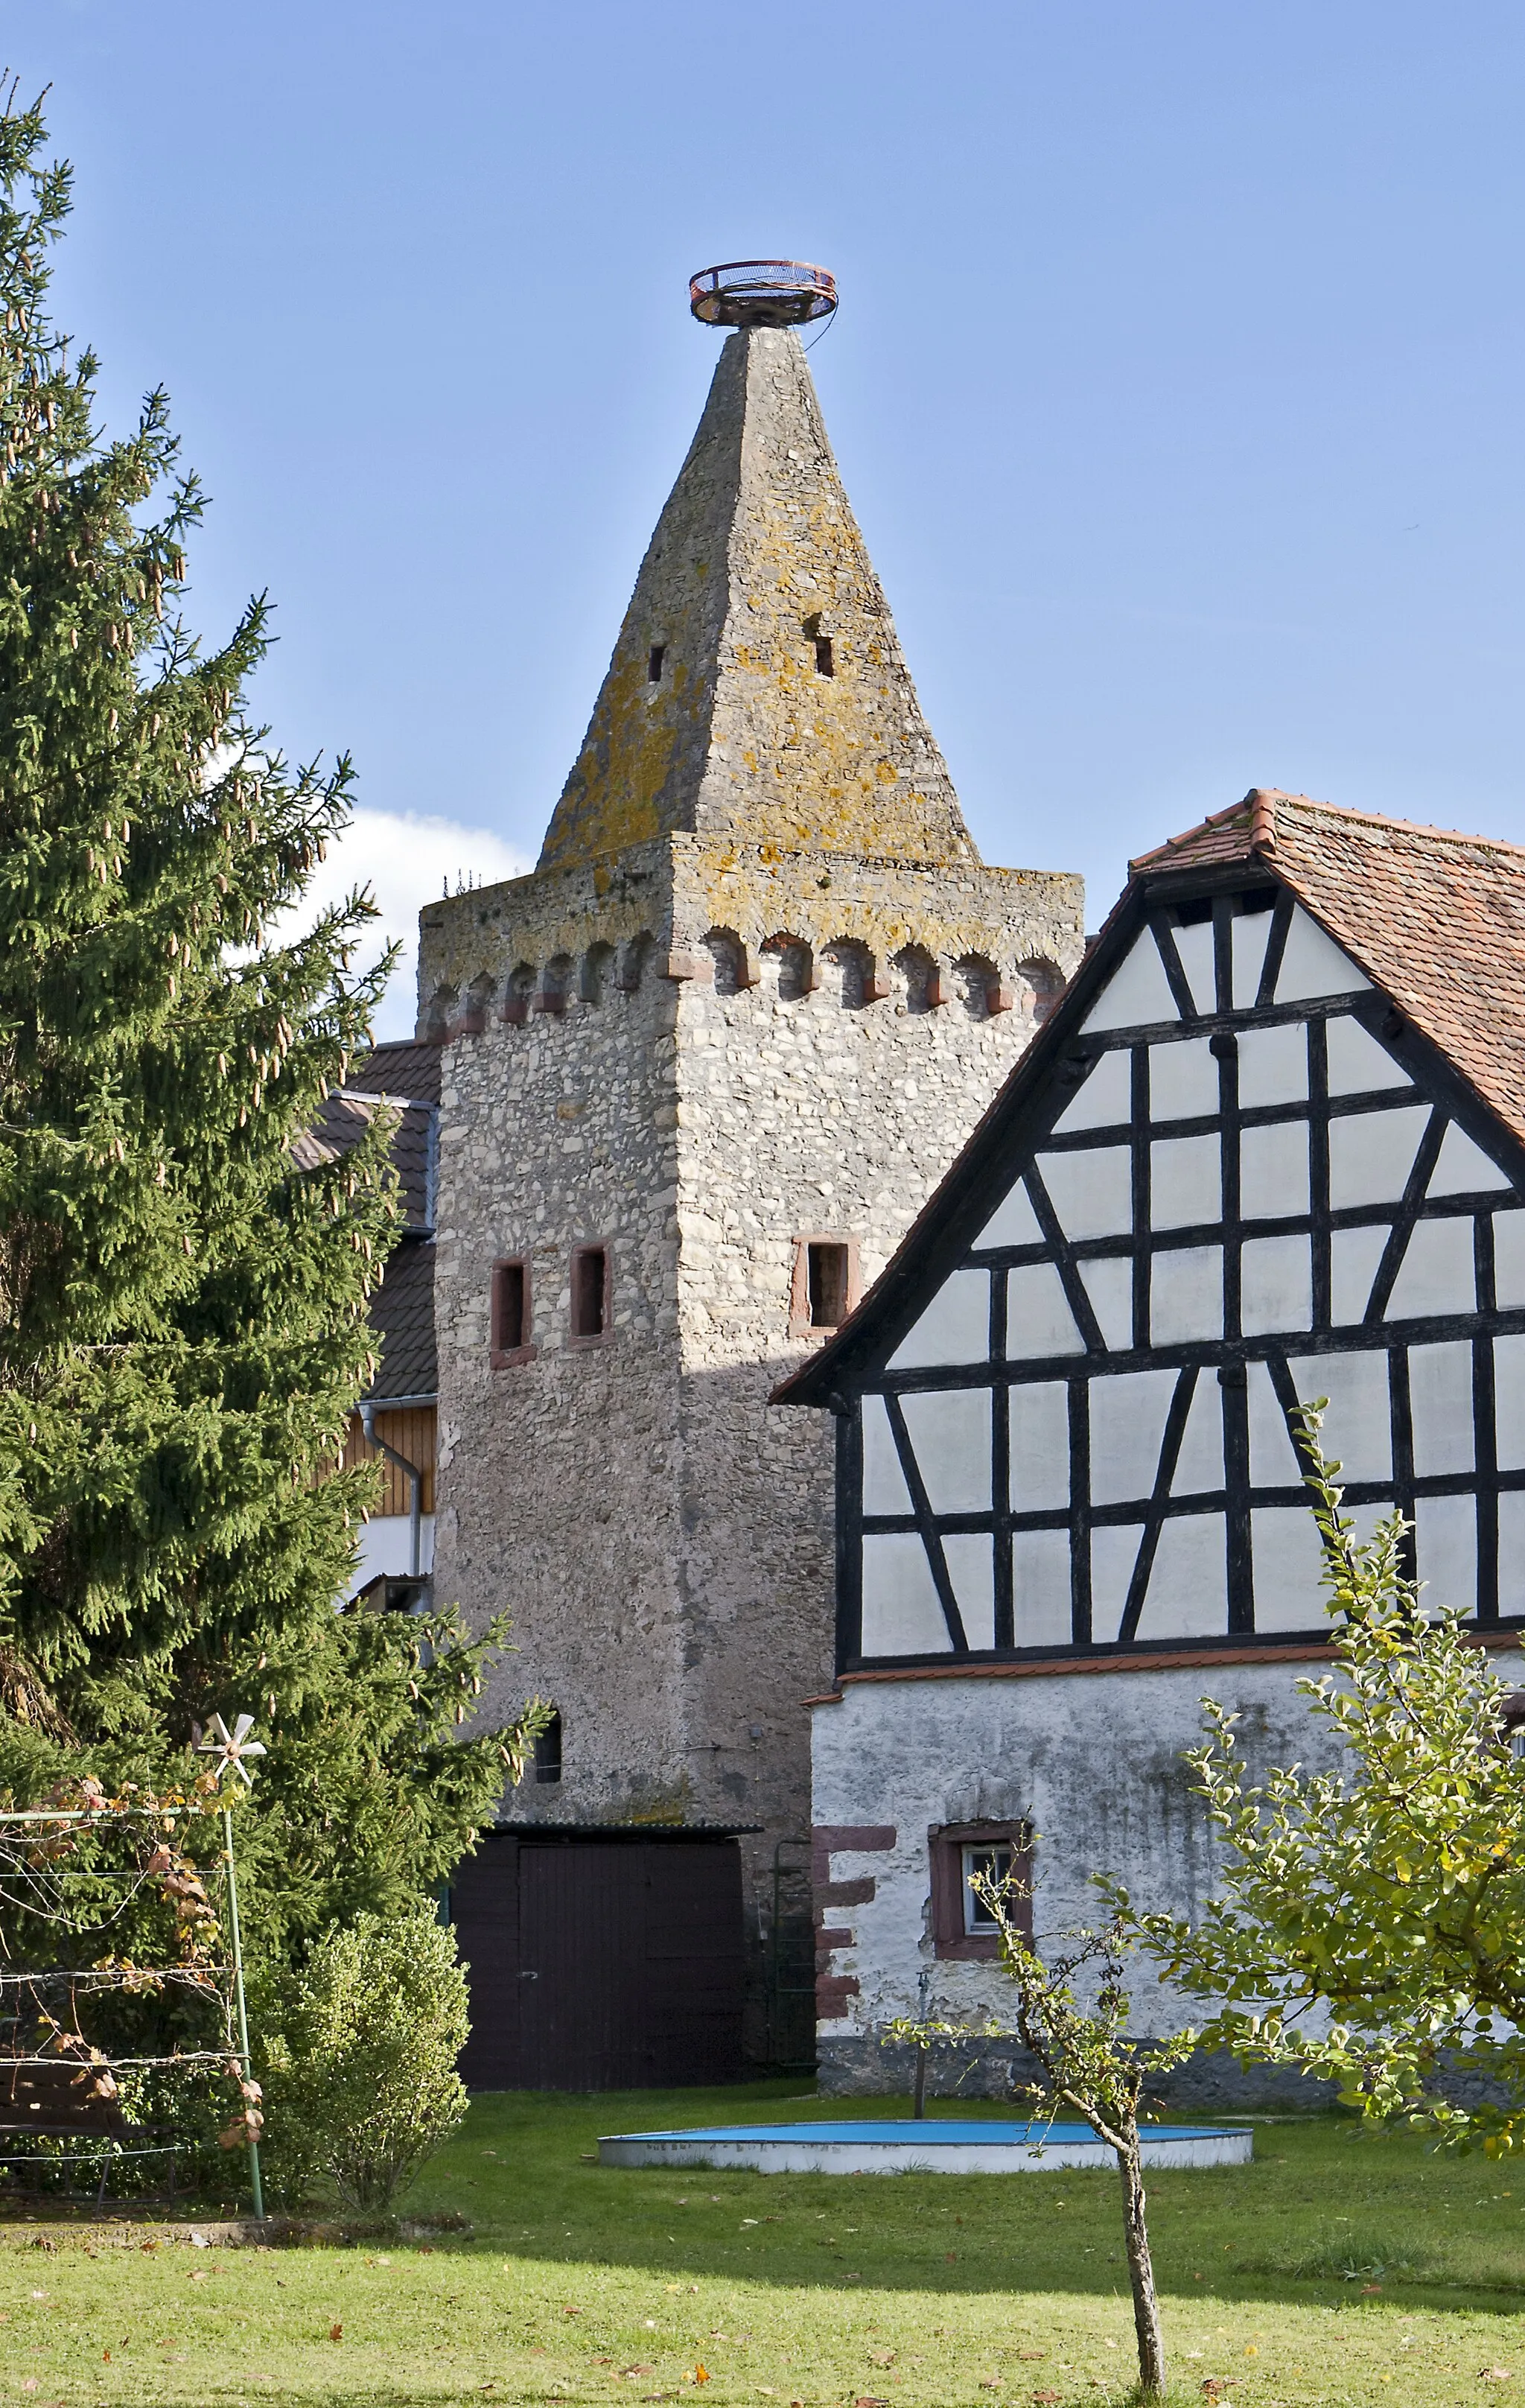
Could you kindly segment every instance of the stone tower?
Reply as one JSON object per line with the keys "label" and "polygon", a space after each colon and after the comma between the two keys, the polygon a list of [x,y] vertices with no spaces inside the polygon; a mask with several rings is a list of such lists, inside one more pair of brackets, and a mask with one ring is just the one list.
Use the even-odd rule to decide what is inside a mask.
{"label": "stone tower", "polygon": [[577,1832],[707,1827],[741,1832],[754,2058],[778,2043],[763,1993],[776,1848],[809,1830],[808,1697],[829,1684],[834,1652],[832,1426],[769,1405],[774,1386],[839,1320],[892,1252],[1081,954],[1081,882],[982,865],[919,704],[880,587],[845,495],[797,334],[762,324],[726,339],[698,430],[650,544],[581,751],[555,810],[534,874],[432,905],[421,916],[420,1037],[442,1043],[436,1294],[440,1398],[435,1590],[477,1618],[509,1610],[518,1648],[500,1674],[504,1707],[536,1690],[558,1707],[561,1754],[505,1800],[505,1823]]}

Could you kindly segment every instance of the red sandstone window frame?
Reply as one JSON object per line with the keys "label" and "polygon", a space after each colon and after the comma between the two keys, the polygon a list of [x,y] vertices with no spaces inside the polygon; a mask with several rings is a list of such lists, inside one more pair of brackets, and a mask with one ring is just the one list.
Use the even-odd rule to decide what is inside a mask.
{"label": "red sandstone window frame", "polygon": [[[966,1928],[964,1852],[967,1847],[1010,1847],[1014,1875],[1025,1885],[1032,1879],[1032,1833],[1029,1826],[1020,1821],[968,1823],[932,1828],[929,1832],[932,1930],[936,1959],[959,1961],[995,1960],[999,1955],[999,1936],[994,1932],[971,1932]],[[1025,1898],[1014,1901],[1012,1920],[1025,1938],[1032,1938],[1032,1900]]]}
{"label": "red sandstone window frame", "polygon": [[[565,1342],[570,1350],[581,1351],[611,1345],[614,1336],[613,1303],[613,1252],[608,1240],[598,1240],[577,1243],[571,1250],[568,1335]],[[579,1286],[586,1275],[580,1268],[591,1258],[602,1258],[602,1321],[598,1331],[580,1329],[577,1326],[579,1314]]]}
{"label": "red sandstone window frame", "polygon": [[812,1320],[810,1306],[809,1254],[812,1246],[828,1245],[843,1249],[846,1254],[846,1285],[842,1318],[846,1320],[862,1297],[858,1238],[846,1232],[819,1230],[801,1233],[794,1239],[789,1327],[790,1337],[823,1342],[834,1335],[842,1323],[819,1323]]}
{"label": "red sandstone window frame", "polygon": [[[531,1265],[529,1255],[516,1255],[494,1260],[491,1271],[490,1308],[490,1360],[492,1369],[513,1369],[537,1359],[538,1348],[532,1340],[533,1323]],[[520,1343],[506,1346],[505,1308],[511,1282],[504,1275],[516,1271],[520,1274]]]}

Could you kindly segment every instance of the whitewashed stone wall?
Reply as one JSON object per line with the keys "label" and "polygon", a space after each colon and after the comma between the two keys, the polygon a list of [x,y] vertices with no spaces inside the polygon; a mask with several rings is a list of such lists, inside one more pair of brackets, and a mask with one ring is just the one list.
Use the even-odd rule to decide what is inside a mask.
{"label": "whitewashed stone wall", "polygon": [[[821,2085],[841,2093],[903,2089],[906,2069],[877,2036],[891,2017],[930,2013],[954,2020],[1011,2019],[1010,1992],[994,1962],[938,1959],[931,1924],[930,1834],[951,1825],[1025,1821],[1033,1831],[1034,1929],[1040,1936],[1101,1920],[1092,1871],[1122,1880],[1139,1909],[1195,1916],[1213,1890],[1218,1855],[1181,1755],[1203,1738],[1202,1698],[1212,1694],[1240,1709],[1239,1742],[1252,1773],[1277,1763],[1329,1766],[1337,1753],[1295,1688],[1321,1664],[1238,1664],[1056,1675],[848,1681],[840,1702],[816,1708],[813,1717],[815,1816],[826,1859],[818,1899],[833,2015],[819,2027]],[[1139,1971],[1133,2027],[1146,2036],[1202,2014]],[[1181,2096],[1246,2101],[1251,2094],[1222,2069],[1201,2068],[1176,2087]],[[992,2046],[988,2082],[950,2059],[947,2086],[962,2073],[964,2095],[1004,2088],[1012,2049]],[[1287,2086],[1277,2076],[1259,2087],[1278,2094]]]}

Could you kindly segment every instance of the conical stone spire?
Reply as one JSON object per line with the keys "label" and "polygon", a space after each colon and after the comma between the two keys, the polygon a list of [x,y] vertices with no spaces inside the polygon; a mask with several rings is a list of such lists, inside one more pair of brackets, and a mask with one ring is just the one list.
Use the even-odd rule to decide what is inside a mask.
{"label": "conical stone spire", "polygon": [[922,714],[881,588],[847,500],[797,334],[766,327],[734,332],[724,344],[698,430],[647,552],[582,748],[556,808],[539,860],[541,870],[570,867],[680,831],[793,852],[817,849],[931,864],[978,863],[946,767]]}

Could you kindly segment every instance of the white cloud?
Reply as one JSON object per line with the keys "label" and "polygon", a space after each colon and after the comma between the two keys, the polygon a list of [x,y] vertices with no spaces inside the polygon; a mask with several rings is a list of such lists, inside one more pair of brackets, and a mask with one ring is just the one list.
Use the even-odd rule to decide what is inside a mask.
{"label": "white cloud", "polygon": [[313,876],[301,919],[307,921],[320,910],[342,899],[353,885],[369,886],[381,916],[369,924],[357,962],[370,963],[393,938],[406,947],[375,1021],[375,1034],[379,1040],[412,1037],[416,1020],[417,923],[420,907],[462,884],[484,885],[523,874],[533,866],[492,832],[442,818],[362,808]]}

